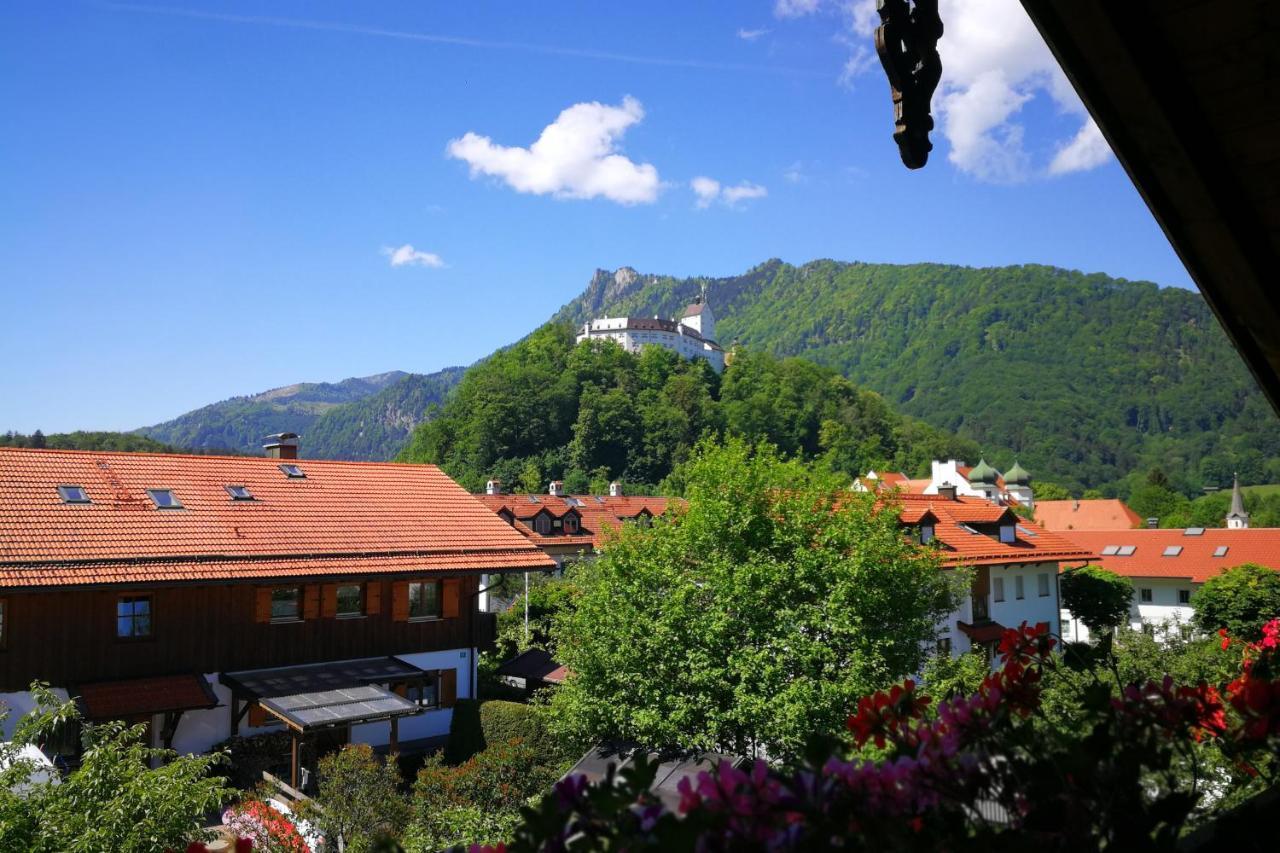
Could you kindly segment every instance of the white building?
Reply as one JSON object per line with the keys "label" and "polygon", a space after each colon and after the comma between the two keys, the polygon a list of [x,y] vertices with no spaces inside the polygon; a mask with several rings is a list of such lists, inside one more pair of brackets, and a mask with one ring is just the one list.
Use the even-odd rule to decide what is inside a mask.
{"label": "white building", "polygon": [[595,319],[585,324],[576,339],[578,343],[588,340],[603,339],[613,340],[629,352],[639,353],[645,345],[659,345],[690,359],[703,358],[718,372],[724,370],[725,352],[715,340],[715,317],[704,293],[697,301],[686,307],[680,319],[629,317],[605,317]]}
{"label": "white building", "polygon": [[858,491],[887,490],[896,489],[909,494],[935,495],[946,489],[954,489],[956,496],[982,498],[998,505],[1018,504],[1034,509],[1034,498],[1030,474],[1016,461],[1011,469],[1002,475],[982,458],[976,466],[969,467],[963,460],[950,459],[943,461],[933,459],[929,478],[912,479],[899,472],[879,473],[873,470],[855,482],[853,488]]}

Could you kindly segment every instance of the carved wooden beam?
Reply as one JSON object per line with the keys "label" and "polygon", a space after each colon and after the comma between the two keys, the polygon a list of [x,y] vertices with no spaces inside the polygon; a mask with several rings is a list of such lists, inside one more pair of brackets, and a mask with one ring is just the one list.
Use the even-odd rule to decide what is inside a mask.
{"label": "carved wooden beam", "polygon": [[875,32],[876,49],[890,84],[894,106],[895,130],[893,137],[898,146],[903,163],[911,170],[925,166],[932,146],[928,136],[934,125],[930,112],[931,97],[939,82],[941,74],[941,64],[936,45],[944,30],[938,11],[938,0],[878,0],[878,12],[882,22]]}

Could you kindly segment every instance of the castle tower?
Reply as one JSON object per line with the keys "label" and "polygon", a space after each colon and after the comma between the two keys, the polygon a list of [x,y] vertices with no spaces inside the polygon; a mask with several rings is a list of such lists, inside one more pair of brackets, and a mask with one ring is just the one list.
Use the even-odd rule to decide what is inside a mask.
{"label": "castle tower", "polygon": [[1238,475],[1233,475],[1233,490],[1230,510],[1225,518],[1227,529],[1249,529],[1249,515],[1244,508],[1242,491],[1238,479]]}
{"label": "castle tower", "polygon": [[710,305],[707,299],[705,283],[703,284],[699,296],[694,303],[686,307],[680,321],[685,325],[695,330],[706,340],[715,341],[715,319]]}

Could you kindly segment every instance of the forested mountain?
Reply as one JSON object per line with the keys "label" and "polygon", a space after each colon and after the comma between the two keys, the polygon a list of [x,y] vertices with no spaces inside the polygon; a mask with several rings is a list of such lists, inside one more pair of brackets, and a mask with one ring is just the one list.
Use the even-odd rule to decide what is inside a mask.
{"label": "forested mountain", "polygon": [[884,465],[917,473],[927,470],[929,459],[951,455],[975,456],[977,446],[894,412],[877,394],[862,390],[832,370],[798,358],[779,359],[765,352],[740,352],[720,376],[702,360],[690,361],[657,346],[634,355],[609,340],[574,346],[574,330],[566,323],[552,323],[469,369],[436,416],[421,425],[401,457],[407,461],[438,463],[467,489],[479,490],[491,476],[528,491],[543,492],[549,479],[563,479],[569,492],[605,492],[610,479],[622,479],[632,491],[667,490],[679,484],[659,485],[704,435],[731,434],[774,443],[786,453],[824,461],[850,475]]}
{"label": "forested mountain", "polygon": [[136,433],[101,431],[77,431],[69,433],[56,433],[45,435],[39,429],[28,435],[11,432],[0,434],[0,447],[41,448],[68,450],[96,450],[130,452],[183,453],[191,451],[162,443]]}
{"label": "forested mountain", "polygon": [[265,435],[282,432],[295,432],[304,435],[304,453],[312,458],[387,459],[395,455],[431,404],[440,402],[461,373],[461,368],[451,368],[425,376],[396,371],[334,383],[301,383],[249,396],[237,397],[197,409],[171,421],[142,429],[137,432],[167,444],[198,449],[221,449],[259,454]]}
{"label": "forested mountain", "polygon": [[555,316],[576,324],[597,315],[675,315],[705,285],[717,317],[719,342],[786,356],[799,355],[835,369],[861,386],[881,393],[894,409],[976,442],[1000,468],[1012,464],[1015,455],[1039,479],[1057,481],[1076,491],[1087,486],[1127,494],[1134,473],[1160,467],[1183,492],[1197,492],[1202,485],[1228,485],[1234,469],[1246,483],[1280,480],[1280,425],[1198,293],[1043,266],[972,268],[931,264],[895,265],[817,261],[797,267],[773,259],[737,277],[705,279],[642,275],[628,268],[597,272],[586,291]]}

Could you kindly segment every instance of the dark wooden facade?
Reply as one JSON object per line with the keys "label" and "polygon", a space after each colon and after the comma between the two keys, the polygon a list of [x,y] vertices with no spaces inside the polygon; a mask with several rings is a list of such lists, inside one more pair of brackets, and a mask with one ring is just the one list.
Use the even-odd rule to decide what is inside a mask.
{"label": "dark wooden facade", "polygon": [[[449,578],[450,596],[441,619],[411,620],[395,604],[401,585],[410,578],[334,578],[138,587],[111,587],[34,591],[0,590],[4,602],[3,647],[0,651],[0,692],[23,691],[36,679],[62,687],[98,681],[190,672],[206,673],[469,647],[487,642],[493,625],[476,611],[477,575]],[[144,639],[118,639],[116,628],[116,604],[121,596],[146,595],[151,596],[152,634]],[[263,589],[275,586],[304,586],[304,618],[293,622],[263,622],[260,604]],[[324,586],[337,583],[365,583],[367,601],[379,601],[365,616],[339,618],[325,605]],[[412,580],[438,580],[440,576],[430,575]]]}

